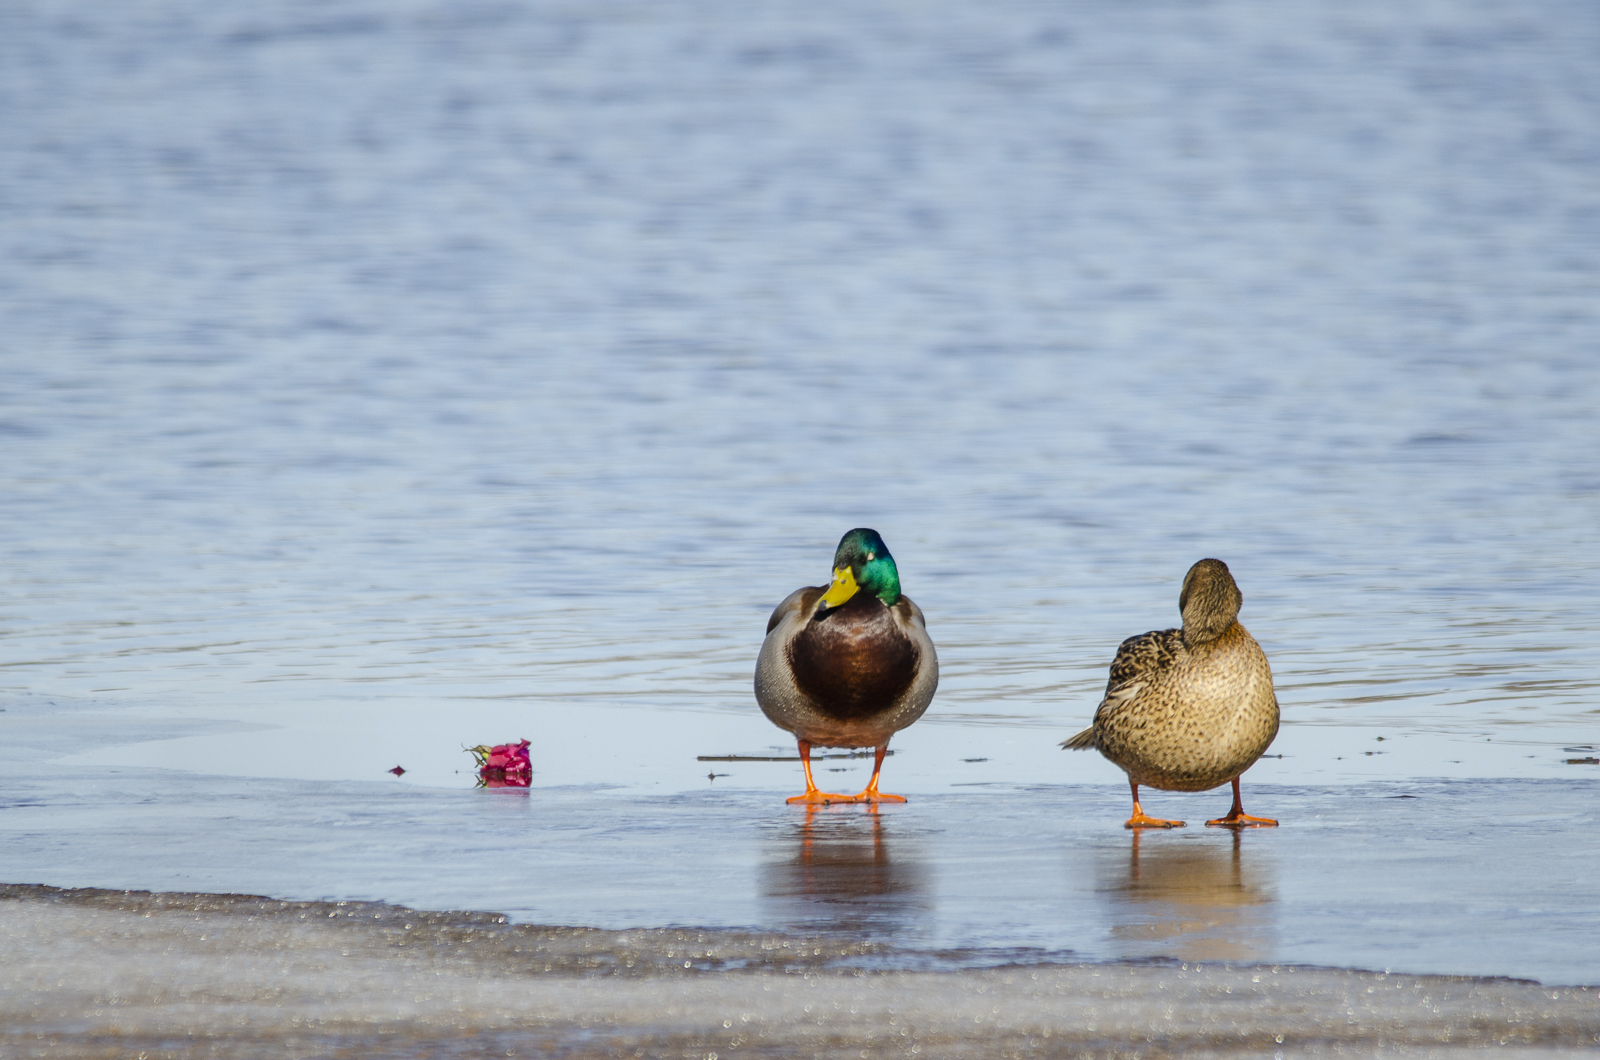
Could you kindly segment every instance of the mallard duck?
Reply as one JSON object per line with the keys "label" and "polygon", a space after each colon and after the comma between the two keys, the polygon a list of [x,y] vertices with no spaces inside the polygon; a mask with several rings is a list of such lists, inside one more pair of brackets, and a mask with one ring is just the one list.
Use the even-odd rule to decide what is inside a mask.
{"label": "mallard duck", "polygon": [[1268,662],[1260,646],[1237,620],[1243,597],[1225,563],[1209,558],[1196,562],[1185,577],[1179,600],[1183,628],[1150,632],[1124,640],[1112,664],[1107,688],[1091,726],[1061,744],[1065,749],[1095,749],[1128,773],[1133,799],[1133,814],[1125,827],[1184,827],[1184,822],[1146,816],[1139,801],[1140,784],[1173,791],[1203,791],[1231,781],[1234,801],[1228,816],[1206,822],[1213,826],[1275,826],[1277,821],[1243,813],[1239,777],[1269,748],[1279,728],[1279,713]]}
{"label": "mallard duck", "polygon": [[[844,534],[834,556],[832,585],[800,588],[784,599],[771,614],[755,672],[755,695],[762,710],[773,723],[796,735],[807,789],[788,803],[870,802],[905,802],[904,797],[878,792],[879,776],[891,735],[915,722],[925,712],[935,693],[938,677],[937,657],[920,608],[901,592],[897,565],[877,531],[861,527]],[[824,793],[814,783],[810,761],[812,746],[877,749],[871,779],[866,788],[855,796]]]}

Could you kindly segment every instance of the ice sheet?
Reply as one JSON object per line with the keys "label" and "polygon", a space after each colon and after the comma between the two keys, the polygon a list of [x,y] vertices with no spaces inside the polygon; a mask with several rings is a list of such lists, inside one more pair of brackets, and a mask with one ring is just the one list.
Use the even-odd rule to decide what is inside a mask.
{"label": "ice sheet", "polygon": [[[620,928],[669,924],[833,932],[962,952],[981,964],[1020,951],[1077,961],[1159,956],[1337,965],[1423,973],[1521,976],[1556,983],[1595,983],[1599,935],[1600,779],[1451,779],[1297,784],[1246,774],[1246,808],[1283,824],[1238,834],[1202,825],[1227,810],[1227,789],[1190,795],[1145,791],[1148,810],[1189,820],[1188,829],[1138,835],[1121,828],[1130,807],[1126,785],[990,782],[917,791],[914,751],[889,759],[890,779],[912,778],[905,806],[800,808],[782,802],[798,786],[794,762],[740,764],[767,771],[764,785],[724,777],[651,795],[645,785],[592,783],[504,790],[421,786],[387,776],[372,782],[245,777],[143,768],[79,770],[41,752],[54,717],[63,723],[53,740],[78,729],[75,714],[34,716],[32,757],[12,757],[0,809],[0,837],[11,882],[160,890],[262,893],[284,898],[381,900],[426,909],[496,909],[520,922]],[[1055,751],[1064,764],[1091,756]]]}

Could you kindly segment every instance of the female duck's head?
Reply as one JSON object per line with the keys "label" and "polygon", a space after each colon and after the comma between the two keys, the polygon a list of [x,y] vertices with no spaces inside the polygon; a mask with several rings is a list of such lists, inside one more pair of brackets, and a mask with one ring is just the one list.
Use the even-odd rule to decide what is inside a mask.
{"label": "female duck's head", "polygon": [[1225,563],[1208,557],[1194,564],[1185,577],[1180,596],[1180,605],[1185,640],[1192,644],[1206,643],[1221,635],[1236,621],[1242,602],[1242,594]]}
{"label": "female duck's head", "polygon": [[879,534],[874,529],[858,528],[847,532],[840,541],[833,562],[834,579],[822,602],[824,609],[832,609],[845,603],[861,589],[876,596],[887,606],[894,606],[901,598],[900,583],[896,564]]}

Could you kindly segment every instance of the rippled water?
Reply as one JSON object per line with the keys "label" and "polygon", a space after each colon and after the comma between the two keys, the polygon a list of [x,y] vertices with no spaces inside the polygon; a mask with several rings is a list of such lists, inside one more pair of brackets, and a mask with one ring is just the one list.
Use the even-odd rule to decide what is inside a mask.
{"label": "rippled water", "polygon": [[[767,610],[792,587],[822,580],[836,536],[858,523],[884,532],[940,646],[944,683],[927,727],[995,725],[1043,745],[1087,720],[1119,639],[1176,622],[1176,583],[1200,555],[1227,558],[1246,592],[1245,620],[1272,654],[1288,724],[1525,740],[1478,771],[1561,775],[1559,746],[1599,731],[1596,688],[1600,218],[1595,9],[1583,3],[1383,5],[702,4],[151,3],[12,8],[5,18],[0,290],[7,310],[3,399],[4,688],[259,721],[463,717],[458,743],[511,737],[524,704],[575,716],[627,704],[692,731],[703,713],[750,714],[749,673]],[[1461,754],[1436,741],[1395,773],[1446,774]],[[1098,769],[1048,756],[1028,771]],[[760,722],[742,741],[782,742]],[[587,775],[613,779],[598,748]]]}
{"label": "rippled water", "polygon": [[700,763],[698,755],[784,753],[791,744],[755,712],[749,679],[769,608],[795,586],[823,581],[837,536],[856,524],[882,531],[941,651],[939,698],[885,769],[886,790],[1120,781],[1110,765],[1054,746],[1089,719],[1120,639],[1176,623],[1179,579],[1203,555],[1228,560],[1277,677],[1286,728],[1251,778],[1271,785],[1433,777],[1587,779],[1600,729],[1600,356],[1600,12],[1583,2],[1377,4],[707,3],[61,3],[0,10],[0,549],[0,695],[16,734],[53,703],[81,740],[43,744],[70,773],[148,766],[262,777],[374,781],[396,763],[421,787],[469,785],[462,745],[532,738],[537,786],[798,789],[793,763]]}

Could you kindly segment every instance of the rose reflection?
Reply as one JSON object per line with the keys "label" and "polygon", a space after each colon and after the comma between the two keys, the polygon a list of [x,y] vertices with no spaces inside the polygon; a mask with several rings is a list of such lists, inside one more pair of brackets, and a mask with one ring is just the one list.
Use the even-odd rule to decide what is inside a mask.
{"label": "rose reflection", "polygon": [[525,774],[519,775],[504,774],[503,772],[497,775],[491,774],[480,774],[477,783],[477,787],[488,788],[520,788],[525,789],[531,787],[531,777]]}
{"label": "rose reflection", "polygon": [[1230,836],[1145,836],[1134,830],[1125,857],[1105,862],[1100,890],[1112,904],[1111,936],[1128,957],[1164,956],[1190,960],[1254,961],[1270,958],[1275,927],[1274,896],[1257,852],[1245,850],[1245,837],[1236,829]]}
{"label": "rose reflection", "polygon": [[891,827],[875,806],[804,807],[804,819],[793,825],[782,841],[784,855],[763,865],[761,893],[779,921],[811,930],[890,932],[905,928],[926,914],[929,907],[927,872],[918,861],[891,856]]}

